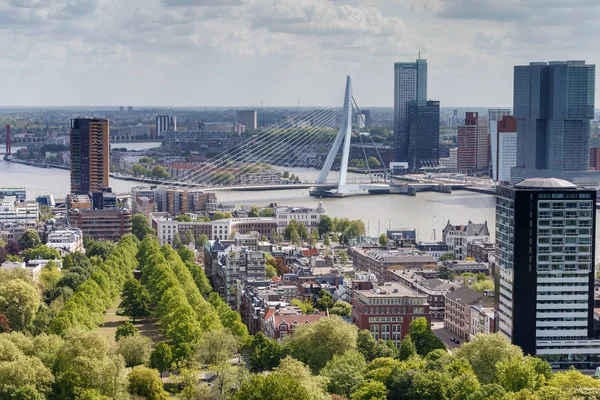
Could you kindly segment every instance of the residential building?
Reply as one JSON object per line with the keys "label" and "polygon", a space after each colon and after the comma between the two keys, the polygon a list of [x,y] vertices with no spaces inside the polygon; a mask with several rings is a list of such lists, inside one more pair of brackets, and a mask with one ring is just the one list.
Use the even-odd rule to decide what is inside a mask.
{"label": "residential building", "polygon": [[63,255],[68,253],[79,252],[85,253],[85,249],[83,245],[83,235],[81,229],[71,229],[67,230],[61,230],[53,231],[48,234],[46,246],[56,249]]}
{"label": "residential building", "polygon": [[439,159],[440,169],[444,172],[458,172],[458,147],[453,147],[449,149],[449,157],[444,157]]}
{"label": "residential building", "polygon": [[514,67],[514,116],[517,120],[517,166],[511,170],[511,182],[515,183],[528,178],[557,178],[572,181],[600,181],[600,173],[589,171],[590,122],[594,118],[595,96],[595,65],[591,65],[579,60],[568,61],[533,62],[528,65]]}
{"label": "residential building", "polygon": [[449,251],[449,247],[447,243],[443,242],[419,242],[417,246],[418,250],[425,252],[430,255],[437,259],[441,257]]}
{"label": "residential building", "polygon": [[590,170],[594,170],[599,171],[600,169],[600,147],[594,147],[590,146]]}
{"label": "residential building", "polygon": [[156,117],[156,136],[163,136],[165,132],[171,131],[172,132],[177,132],[177,123],[176,116],[166,115],[160,115]]}
{"label": "residential building", "polygon": [[444,266],[450,269],[457,275],[465,274],[466,273],[475,274],[482,273],[488,276],[490,272],[488,264],[480,262],[473,260],[455,260],[453,261],[448,261],[444,262]]}
{"label": "residential building", "polygon": [[440,132],[440,105],[439,101],[427,101],[423,103],[416,101],[410,101],[408,107],[409,111],[408,118],[408,157],[409,169],[413,172],[417,172],[424,168],[433,168],[438,166],[439,156]]}
{"label": "residential building", "polygon": [[118,242],[123,235],[132,233],[131,216],[131,212],[126,209],[109,209],[97,210],[72,208],[67,212],[67,217],[70,224],[80,229],[84,235],[96,240],[108,240]]}
{"label": "residential building", "polygon": [[26,201],[18,202],[16,197],[6,196],[0,201],[0,223],[13,223],[18,224],[35,223],[39,218],[39,205],[34,201]]}
{"label": "residential building", "polygon": [[6,197],[13,197],[18,201],[25,201],[26,199],[26,189],[22,187],[18,187],[20,188],[0,188],[0,200],[1,200]]}
{"label": "residential building", "polygon": [[552,178],[532,178],[510,186],[498,186],[496,200],[496,264],[499,286],[499,330],[526,353],[544,358],[556,367],[567,368],[572,364],[578,368],[593,369],[600,364],[600,340],[593,340],[595,234],[596,218],[596,189],[579,188],[568,181]]}
{"label": "residential building", "polygon": [[151,213],[155,212],[155,205],[154,200],[149,198],[145,196],[140,196],[142,197],[137,197],[133,199],[133,213],[138,213],[143,215],[147,218],[149,218]]}
{"label": "residential building", "polygon": [[355,281],[355,288],[352,303],[352,321],[360,329],[369,330],[375,339],[392,340],[397,347],[408,332],[410,324],[414,319],[422,317],[427,319],[428,324],[432,321],[426,295],[420,294],[415,291],[397,283],[388,282],[383,285],[375,285],[371,282]]}
{"label": "residential building", "polygon": [[303,315],[300,309],[296,307],[286,307],[281,309],[269,308],[267,309],[264,315],[262,323],[262,331],[265,336],[280,343],[286,336],[292,335],[296,327],[317,322],[322,318],[328,316],[321,313],[317,313],[310,315]]}
{"label": "residential building", "polygon": [[[493,294],[488,294],[480,293],[466,286],[462,286],[446,294],[445,305],[444,327],[459,339],[469,341],[475,334],[485,332],[489,333],[494,331],[493,324],[493,311],[489,319],[485,320],[490,308],[493,310]],[[483,324],[480,320],[483,312]],[[484,312],[483,308],[488,308]]]}
{"label": "residential building", "polygon": [[491,301],[488,301],[488,306],[484,307],[480,305],[471,305],[470,310],[470,323],[469,328],[470,328],[468,340],[472,340],[477,334],[482,333],[487,334],[496,332],[495,313],[495,309],[491,303]]}
{"label": "residential building", "polygon": [[486,240],[473,240],[467,244],[467,256],[476,260],[488,263],[495,253],[495,244],[490,242]]}
{"label": "residential building", "polygon": [[457,259],[462,260],[467,256],[467,247],[468,243],[477,240],[489,240],[489,231],[486,220],[483,224],[474,223],[470,220],[467,225],[452,225],[448,219],[447,224],[443,230],[442,235],[442,241],[448,245],[450,251]]}
{"label": "residential building", "polygon": [[488,129],[488,123],[485,119],[480,119],[477,112],[467,112],[464,124],[458,127],[457,140],[458,144],[457,151],[457,167],[459,172],[468,173],[483,173],[487,174],[489,171],[489,149],[490,141]]}
{"label": "residential building", "polygon": [[236,122],[240,124],[245,126],[245,129],[253,130],[257,129],[257,110],[236,110]]}
{"label": "residential building", "polygon": [[208,211],[208,203],[213,203],[217,201],[216,193],[208,192],[203,192],[198,190],[174,188],[158,188],[153,191],[153,198],[156,204],[157,211],[162,212],[168,212],[174,214],[204,211]]}
{"label": "residential building", "polygon": [[437,273],[437,260],[430,255],[419,251],[415,249],[404,249],[390,250],[378,248],[366,248],[354,247],[352,250],[353,263],[355,270],[367,272],[376,276],[379,283],[387,282],[391,280],[391,272],[394,270],[413,269],[428,270]]}
{"label": "residential building", "polygon": [[104,188],[109,188],[109,121],[105,119],[73,118],[71,122],[70,151],[71,189],[70,193],[81,194],[86,194],[92,192],[100,192]]}
{"label": "residential building", "polygon": [[126,135],[130,137],[150,136],[151,128],[150,130],[150,125],[149,125],[137,124],[139,125],[130,126],[125,128],[124,131],[125,135]]}
{"label": "residential building", "polygon": [[278,206],[276,203],[269,206],[274,209],[277,222],[277,232],[282,235],[292,219],[304,225],[311,234],[313,230],[317,229],[322,216],[326,215],[326,211],[321,201],[319,201],[317,208],[299,207]]}
{"label": "residential building", "polygon": [[492,173],[492,177],[496,182],[507,183],[510,181],[510,172],[512,167],[516,166],[517,154],[517,119],[509,115],[504,115],[501,120],[489,124],[495,127],[490,135],[491,141]]}
{"label": "residential building", "polygon": [[392,271],[391,280],[416,291],[419,293],[427,295],[427,301],[430,307],[430,311],[432,319],[437,320],[443,320],[445,311],[445,295],[461,287],[459,284],[441,279],[435,278],[428,279],[412,271],[402,270]]}
{"label": "residential building", "polygon": [[29,265],[22,261],[16,262],[6,261],[0,265],[4,269],[11,269],[22,268],[26,270],[34,283],[37,283],[40,275],[43,269],[43,265],[39,264]]}
{"label": "residential building", "polygon": [[423,59],[419,59],[412,63],[394,63],[394,142],[396,154],[395,159],[396,162],[408,162],[409,136],[409,103],[415,101],[419,104],[424,104],[427,99],[427,62]]}

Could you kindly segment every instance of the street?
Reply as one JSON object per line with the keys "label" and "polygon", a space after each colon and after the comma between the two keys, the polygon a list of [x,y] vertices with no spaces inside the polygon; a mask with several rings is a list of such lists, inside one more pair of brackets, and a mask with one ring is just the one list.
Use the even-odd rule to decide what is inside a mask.
{"label": "street", "polygon": [[450,340],[451,338],[456,337],[452,333],[445,329],[444,328],[444,321],[433,321],[431,328],[435,335],[439,338],[446,344],[447,348],[451,350],[459,346],[455,343]]}

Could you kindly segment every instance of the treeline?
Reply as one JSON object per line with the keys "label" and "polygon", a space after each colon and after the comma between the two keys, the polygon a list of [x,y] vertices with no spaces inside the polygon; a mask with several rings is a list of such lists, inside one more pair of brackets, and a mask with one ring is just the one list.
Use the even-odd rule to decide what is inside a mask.
{"label": "treeline", "polygon": [[134,236],[128,235],[122,237],[116,249],[110,253],[106,260],[98,265],[84,282],[77,286],[74,294],[67,300],[50,325],[50,332],[57,334],[64,334],[73,329],[92,329],[98,326],[103,320],[103,314],[109,308],[120,293],[126,280],[132,276],[132,272],[136,267],[137,244]]}
{"label": "treeline", "polygon": [[240,342],[246,341],[248,334],[247,328],[242,324],[239,315],[233,311],[216,296],[208,294],[210,301],[204,297],[210,292],[210,285],[200,269],[191,265],[190,256],[185,250],[180,250],[188,262],[184,262],[177,252],[168,245],[160,247],[156,239],[148,236],[142,243],[138,256],[139,265],[142,272],[142,283],[148,288],[155,311],[155,315],[159,321],[163,332],[171,345],[174,362],[186,364],[192,360],[205,333],[228,328]]}

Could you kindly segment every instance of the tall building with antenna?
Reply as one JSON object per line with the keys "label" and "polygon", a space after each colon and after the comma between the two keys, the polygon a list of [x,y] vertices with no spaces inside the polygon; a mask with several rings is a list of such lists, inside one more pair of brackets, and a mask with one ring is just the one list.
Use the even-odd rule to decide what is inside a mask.
{"label": "tall building with antenna", "polygon": [[398,62],[394,64],[394,130],[395,162],[409,162],[409,106],[411,102],[415,102],[420,105],[424,105],[427,99],[427,64],[426,60],[420,58],[420,51],[419,58],[416,62],[408,63]]}

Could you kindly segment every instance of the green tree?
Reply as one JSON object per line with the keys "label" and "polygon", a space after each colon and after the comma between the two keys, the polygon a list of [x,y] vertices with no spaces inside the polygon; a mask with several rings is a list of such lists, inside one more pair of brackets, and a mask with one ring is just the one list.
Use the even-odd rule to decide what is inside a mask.
{"label": "green tree", "polygon": [[232,214],[229,212],[222,212],[218,211],[213,214],[213,220],[228,219],[233,218]]}
{"label": "green tree", "polygon": [[149,400],[167,400],[168,398],[167,393],[164,391],[162,382],[156,370],[148,368],[144,366],[136,366],[130,373],[128,377],[129,384],[128,387],[129,393],[133,395],[140,396]]}
{"label": "green tree", "polygon": [[333,305],[330,310],[329,309],[330,314],[349,317],[352,315],[352,308],[351,304],[341,300],[337,300]]}
{"label": "green tree", "polygon": [[328,291],[322,289],[319,294],[319,297],[315,305],[316,308],[322,311],[324,311],[332,307],[333,307],[334,303],[333,299],[331,295]]}
{"label": "green tree", "polygon": [[155,160],[149,157],[142,157],[139,159],[139,163],[142,164],[153,164]]}
{"label": "green tree", "polygon": [[486,280],[480,281],[478,280],[477,282],[473,283],[470,287],[474,290],[481,293],[481,292],[488,291],[493,291],[494,289],[494,283],[493,281],[489,279],[484,279]]}
{"label": "green tree", "polygon": [[366,381],[351,396],[351,400],[387,400],[388,391],[386,387],[383,383],[376,381]]}
{"label": "green tree", "polygon": [[467,400],[502,400],[505,398],[506,392],[500,385],[496,384],[490,384],[486,385],[483,385],[476,391],[469,396]]}
{"label": "green tree", "polygon": [[309,242],[310,246],[314,246],[313,247],[317,245],[319,237],[317,230],[313,230],[313,232],[311,233]]}
{"label": "green tree", "polygon": [[356,343],[357,349],[365,358],[369,362],[379,358],[393,357],[397,356],[398,351],[391,348],[381,339],[375,340],[368,330],[359,330]]}
{"label": "green tree", "polygon": [[33,229],[27,229],[17,240],[19,247],[22,251],[40,246],[42,244],[39,235],[37,231]]}
{"label": "green tree", "polygon": [[269,264],[267,264],[266,267],[266,273],[265,277],[266,279],[270,279],[276,276],[277,276],[277,272],[276,268]]}
{"label": "green tree", "polygon": [[156,178],[163,179],[168,179],[170,176],[169,172],[162,166],[153,166],[152,172],[152,176]]}
{"label": "green tree", "polygon": [[379,242],[380,246],[384,247],[388,246],[387,245],[388,240],[386,234],[382,233],[379,237]]}
{"label": "green tree", "polygon": [[324,238],[324,242],[323,242],[325,246],[329,246],[331,243],[330,239],[329,234],[325,234]]}
{"label": "green tree", "polygon": [[153,234],[154,231],[149,225],[148,219],[142,214],[134,214],[132,218],[132,232],[140,241],[144,239],[146,235]]}
{"label": "green tree", "polygon": [[381,164],[379,160],[372,156],[369,156],[367,160],[368,165],[372,168],[377,168],[381,166]]}
{"label": "green tree", "polygon": [[125,315],[132,317],[134,324],[137,317],[146,316],[150,314],[150,295],[147,289],[135,278],[131,278],[126,281],[123,287],[123,291],[121,295],[122,301],[119,308],[123,308]]}
{"label": "green tree", "polygon": [[251,206],[250,211],[248,213],[248,217],[258,217],[259,215],[259,211],[257,207],[255,206]]}
{"label": "green tree", "polygon": [[235,336],[226,329],[208,332],[204,332],[203,334],[197,350],[197,357],[202,364],[211,365],[215,365],[227,361],[232,358],[234,354],[238,351],[239,343]]}
{"label": "green tree", "polygon": [[50,260],[60,260],[61,258],[59,251],[55,249],[47,247],[46,245],[39,245],[34,248],[30,248],[23,251],[23,256],[26,261],[37,259]]}
{"label": "green tree", "polygon": [[0,362],[0,398],[5,399],[45,399],[50,392],[54,378],[51,372],[38,358],[34,357],[26,356],[21,353],[13,360]]}
{"label": "green tree", "polygon": [[12,329],[17,331],[25,329],[34,319],[40,305],[40,296],[38,290],[31,284],[19,279],[14,279],[0,282],[0,314],[4,314],[9,321]]}
{"label": "green tree", "polygon": [[407,360],[416,355],[417,355],[416,348],[411,338],[410,334],[407,334],[401,341],[399,350],[398,354],[398,358],[403,361]]}
{"label": "green tree", "polygon": [[328,361],[321,371],[319,375],[329,378],[328,391],[335,394],[349,398],[352,393],[362,384],[364,377],[364,373],[366,369],[366,362],[362,354],[355,350],[351,350],[339,355],[334,355],[332,359]]}
{"label": "green tree", "polygon": [[208,236],[205,234],[201,234],[196,240],[195,244],[197,249],[203,249],[206,244],[208,241]]}
{"label": "green tree", "polygon": [[425,318],[419,317],[421,318],[414,319],[410,324],[409,332],[417,352],[421,356],[425,356],[435,349],[446,349],[446,347],[442,340],[435,336],[429,324]]}
{"label": "green tree", "polygon": [[133,367],[137,365],[144,364],[148,362],[150,358],[152,340],[147,337],[137,334],[139,335],[128,336],[120,338],[117,344],[117,353],[121,355],[123,358],[127,367]]}
{"label": "green tree", "polygon": [[180,214],[174,219],[179,222],[191,222],[192,220],[190,216],[186,214]]}
{"label": "green tree", "polygon": [[170,346],[165,342],[160,342],[156,344],[156,345],[150,356],[150,367],[156,369],[160,372],[160,376],[162,379],[162,374],[170,367],[173,357]]}
{"label": "green tree", "polygon": [[288,179],[290,175],[289,171],[284,171],[282,174],[282,178],[284,179]]}
{"label": "green tree", "polygon": [[333,316],[328,318],[322,318],[315,323],[302,325],[296,328],[293,335],[287,337],[284,347],[288,349],[293,357],[307,364],[312,370],[316,372],[320,371],[323,366],[337,354],[342,354],[346,351],[356,349],[357,328],[355,326],[345,322],[339,317]]}
{"label": "green tree", "polygon": [[128,321],[124,323],[117,327],[115,335],[115,340],[118,341],[122,338],[125,337],[137,335],[139,334],[139,332],[138,328],[134,326],[131,322]]}
{"label": "green tree", "polygon": [[441,279],[449,280],[453,280],[456,276],[455,272],[450,268],[445,266],[442,266],[438,269],[439,273],[438,277]]}
{"label": "green tree", "polygon": [[315,310],[314,306],[311,302],[307,300],[303,301],[299,299],[296,298],[291,300],[290,305],[299,307],[304,315],[310,315],[314,314]]}
{"label": "green tree", "polygon": [[346,251],[345,250],[341,250],[337,253],[339,257],[341,262],[344,263],[348,262],[348,255]]}
{"label": "green tree", "polygon": [[329,233],[332,232],[333,224],[332,218],[327,215],[323,215],[320,220],[319,223],[318,227],[318,231],[320,235],[324,235]]}
{"label": "green tree", "polygon": [[150,171],[142,165],[140,164],[134,164],[132,168],[132,171],[133,175],[140,176],[146,176],[150,174]]}
{"label": "green tree", "polygon": [[456,260],[456,257],[452,254],[454,253],[447,252],[449,253],[445,253],[440,257],[440,261],[444,262],[445,261],[451,261]]}
{"label": "green tree", "polygon": [[266,337],[262,332],[258,332],[252,339],[250,346],[250,352],[249,356],[250,368],[254,371],[259,371],[270,370],[279,365],[283,352],[279,343]]}
{"label": "green tree", "polygon": [[497,333],[496,334],[476,335],[474,339],[467,343],[462,344],[461,346],[453,351],[454,356],[458,358],[464,358],[469,362],[479,381],[482,384],[499,383],[497,365],[501,362],[508,360],[514,357],[523,357],[522,351],[518,346],[512,345],[504,335]]}
{"label": "green tree", "polygon": [[260,212],[260,217],[268,218],[273,217],[275,217],[275,211],[271,208],[263,208]]}
{"label": "green tree", "polygon": [[94,241],[93,240],[92,244],[86,247],[86,256],[89,258],[97,256],[97,257],[101,257],[103,261],[107,259],[110,254],[117,248],[116,244],[110,241],[104,240]]}
{"label": "green tree", "polygon": [[183,243],[179,234],[180,233],[176,233],[172,242],[172,247],[177,250],[183,246]]}

